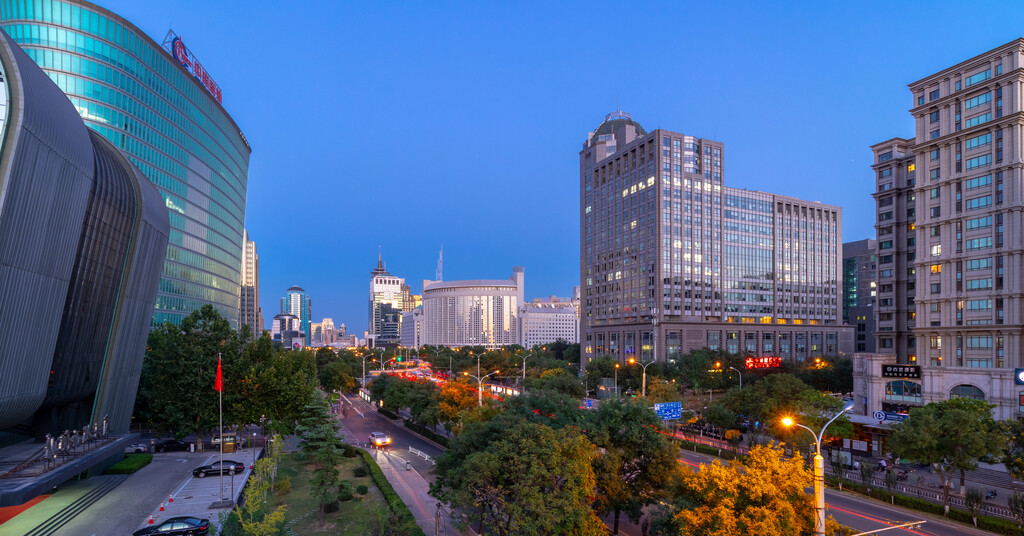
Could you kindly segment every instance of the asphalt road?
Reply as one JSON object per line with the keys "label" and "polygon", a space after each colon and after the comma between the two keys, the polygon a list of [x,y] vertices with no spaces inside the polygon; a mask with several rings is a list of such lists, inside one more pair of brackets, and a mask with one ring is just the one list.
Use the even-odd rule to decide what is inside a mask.
{"label": "asphalt road", "polygon": [[347,414],[340,419],[344,430],[346,442],[369,448],[369,435],[374,432],[384,432],[392,438],[391,447],[386,447],[390,453],[410,462],[414,468],[429,481],[433,482],[432,465],[428,461],[410,453],[409,446],[433,458],[443,453],[444,449],[432,442],[408,430],[402,425],[402,421],[393,421],[378,413],[368,404],[357,397],[347,398],[352,403],[347,410]]}

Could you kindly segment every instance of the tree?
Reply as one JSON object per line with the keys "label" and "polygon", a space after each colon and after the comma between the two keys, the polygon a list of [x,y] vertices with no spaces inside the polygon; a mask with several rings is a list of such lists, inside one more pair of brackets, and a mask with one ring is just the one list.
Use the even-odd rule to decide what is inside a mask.
{"label": "tree", "polygon": [[682,400],[682,396],[677,388],[677,384],[673,381],[666,381],[653,377],[649,374],[647,386],[647,398],[649,402],[654,403],[676,402]]}
{"label": "tree", "polygon": [[977,468],[979,459],[1002,452],[1005,444],[1005,435],[991,416],[991,405],[981,400],[956,398],[943,401],[930,403],[921,408],[911,409],[908,419],[893,426],[893,433],[888,443],[890,450],[900,457],[930,464],[943,483],[944,509],[948,515],[950,488],[954,474],[960,472],[961,494],[965,486],[965,472]]}
{"label": "tree", "polygon": [[984,505],[984,498],[980,489],[975,488],[971,488],[966,491],[966,494],[964,500],[964,506],[968,511],[972,518],[973,524],[977,527],[977,519]]}
{"label": "tree", "polygon": [[802,457],[798,455],[789,459],[783,458],[781,448],[774,446],[752,447],[749,457],[742,461],[733,461],[728,467],[716,460],[710,465],[704,465],[698,473],[684,466],[680,494],[695,507],[677,512],[673,518],[683,534],[699,534],[703,536],[730,536],[740,534],[756,534],[760,536],[800,536],[813,534],[814,526],[812,497],[805,491],[812,485],[812,476],[804,467]]}
{"label": "tree", "polygon": [[316,463],[311,484],[311,494],[318,502],[320,509],[320,521],[322,525],[327,505],[337,501],[339,484],[341,484],[340,473],[336,466],[341,462],[342,456],[341,440],[338,436],[338,424],[329,414],[326,400],[320,397],[305,407],[304,416],[296,431],[302,439],[299,447]]}
{"label": "tree", "polygon": [[702,419],[706,422],[724,431],[736,427],[737,418],[736,414],[730,411],[720,404],[715,404],[708,406],[702,414]]}
{"label": "tree", "polygon": [[1014,491],[1012,495],[1008,499],[1008,506],[1019,530],[1024,524],[1024,494],[1019,491]]}
{"label": "tree", "polygon": [[[492,532],[501,535],[516,535],[520,534],[597,536],[604,533],[604,526],[589,507],[589,499],[593,494],[595,480],[590,461],[594,453],[593,447],[577,430],[567,429],[556,431],[547,426],[518,419],[498,419],[490,422],[473,424],[470,428],[475,428],[494,439],[486,444],[486,448],[472,448],[469,455],[459,461],[451,457],[451,451],[442,456],[443,462],[439,461],[436,480],[431,486],[431,494],[445,503],[472,506],[472,520],[479,522],[481,534],[485,525]],[[454,451],[462,450],[461,435],[453,441]]]}
{"label": "tree", "polygon": [[560,368],[550,369],[543,371],[539,378],[527,378],[524,388],[529,391],[549,391],[563,393],[579,400],[585,397],[586,393],[583,384],[578,377],[570,374],[565,370]]}
{"label": "tree", "polygon": [[1024,422],[1016,419],[1001,422],[1001,428],[1005,437],[1005,447],[1002,454],[1002,462],[1006,467],[1011,477],[1015,480],[1024,480]]}
{"label": "tree", "polygon": [[624,512],[634,522],[638,522],[645,507],[663,498],[666,485],[670,482],[677,467],[676,450],[659,430],[660,422],[656,414],[642,401],[638,402],[626,399],[605,400],[595,411],[587,412],[584,428],[588,437],[595,446],[605,450],[594,460],[594,469],[597,479],[597,497],[593,507],[601,514],[614,513],[613,533],[617,534],[620,514]]}
{"label": "tree", "polygon": [[238,518],[243,533],[247,536],[273,536],[280,534],[286,513],[286,507],[282,505],[270,510],[267,500],[267,495],[272,485],[270,481],[276,469],[276,461],[271,458],[263,458],[255,462],[253,473],[248,484],[243,492],[245,499],[242,506],[236,506],[234,511]]}
{"label": "tree", "polygon": [[[223,369],[231,370],[237,360],[241,341],[239,335],[212,305],[206,305],[184,318],[178,326],[169,323],[150,332],[141,375],[136,406],[139,414],[152,426],[161,432],[174,434],[178,438],[194,433],[200,436],[218,425],[218,395],[214,388],[218,351],[222,354]],[[225,398],[237,387],[237,377],[229,375],[225,377]]]}
{"label": "tree", "polygon": [[441,389],[438,396],[437,411],[439,422],[449,430],[461,426],[464,417],[477,409],[477,396],[475,392],[463,379],[458,381],[448,381]]}
{"label": "tree", "polygon": [[890,468],[885,471],[884,478],[884,484],[886,488],[890,495],[891,504],[894,504],[894,498],[893,491],[897,484],[897,475],[894,469]]}

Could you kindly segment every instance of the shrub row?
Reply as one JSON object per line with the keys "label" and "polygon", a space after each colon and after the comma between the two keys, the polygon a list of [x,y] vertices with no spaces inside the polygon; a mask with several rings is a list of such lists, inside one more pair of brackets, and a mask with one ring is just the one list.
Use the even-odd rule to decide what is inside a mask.
{"label": "shrub row", "polygon": [[405,427],[447,448],[449,439],[442,435],[434,432],[424,425],[418,423],[409,419],[405,419],[404,423]]}
{"label": "shrub row", "polygon": [[408,507],[401,499],[388,481],[372,456],[364,450],[360,449],[360,453],[363,459],[370,471],[371,476],[376,485],[381,491],[392,512],[401,520],[403,527],[407,530],[414,536],[426,536],[420,527],[416,524],[415,519]]}
{"label": "shrub row", "polygon": [[721,449],[706,445],[678,439],[680,448],[682,448],[686,450],[699,452],[704,454],[721,458],[725,460],[732,460],[739,457],[735,452],[727,449]]}
{"label": "shrub row", "polygon": [[377,408],[378,413],[382,414],[392,420],[396,420],[400,417],[395,413],[382,407]]}
{"label": "shrub row", "polygon": [[[890,502],[896,505],[941,516],[944,510],[943,505],[916,497],[895,493],[890,494],[886,488],[873,487],[869,488],[863,484],[844,479],[843,484],[843,489],[862,494],[884,502]],[[996,517],[984,515],[978,515],[978,528],[1005,535],[1016,536],[1024,534],[1013,521]],[[973,520],[969,512],[951,506],[948,518],[957,521],[973,526]],[[829,486],[838,487],[838,478],[827,474],[826,479]]]}
{"label": "shrub row", "polygon": [[132,474],[150,463],[153,459],[153,455],[148,453],[134,453],[125,455],[124,459],[112,465],[106,469],[105,474]]}

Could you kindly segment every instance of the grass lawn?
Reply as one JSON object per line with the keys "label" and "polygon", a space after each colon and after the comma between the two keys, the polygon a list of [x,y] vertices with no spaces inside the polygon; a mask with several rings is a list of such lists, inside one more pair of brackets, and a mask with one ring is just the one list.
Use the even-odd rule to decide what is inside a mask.
{"label": "grass lawn", "polygon": [[[277,472],[277,482],[288,478],[291,483],[291,491],[284,495],[275,495],[271,498],[272,504],[286,504],[287,508],[285,522],[294,534],[307,535],[323,534],[360,536],[369,533],[376,510],[388,508],[383,496],[369,476],[357,478],[352,474],[355,468],[365,465],[361,458],[343,458],[342,463],[338,466],[341,478],[352,482],[354,491],[360,485],[367,485],[368,491],[364,497],[356,493],[353,500],[339,503],[339,511],[324,515],[324,525],[319,522],[319,510],[315,500],[310,495],[310,483],[313,473],[313,464],[306,464],[306,457],[301,453],[296,452],[283,456]],[[293,524],[288,524],[294,520],[298,520]]]}

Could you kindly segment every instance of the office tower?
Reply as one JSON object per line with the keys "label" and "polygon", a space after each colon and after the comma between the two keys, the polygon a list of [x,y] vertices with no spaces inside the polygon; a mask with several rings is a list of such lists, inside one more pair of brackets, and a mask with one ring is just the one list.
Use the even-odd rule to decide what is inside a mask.
{"label": "office tower", "polygon": [[[414,341],[412,345],[469,346],[481,346],[493,348],[520,343],[519,332],[519,309],[524,297],[524,267],[513,267],[513,276],[503,280],[423,281],[422,308],[413,311],[413,326],[401,326],[405,341]],[[409,329],[415,330],[416,335],[411,335]]]}
{"label": "office tower", "polygon": [[372,346],[394,346],[400,344],[400,335],[403,311],[413,310],[413,300],[409,286],[405,284],[404,278],[395,277],[386,271],[382,258],[379,253],[377,266],[371,273],[371,277],[368,310],[368,336],[373,342]]}
{"label": "office tower", "polygon": [[298,286],[293,286],[286,291],[286,295],[281,298],[281,313],[290,313],[299,319],[299,328],[307,338],[308,341],[311,336],[310,331],[311,307],[311,300],[303,289]]}
{"label": "office tower", "polygon": [[260,306],[259,279],[259,258],[255,243],[249,239],[247,229],[243,233],[243,255],[241,273],[240,306],[239,320],[241,325],[249,325],[256,337],[261,336],[263,329],[263,323],[262,310]]}
{"label": "office tower", "polygon": [[580,239],[582,302],[581,364],[595,357],[675,360],[688,351],[702,347],[800,360],[819,355],[852,350],[852,329],[840,325],[841,208],[773,194],[724,186],[724,144],[662,129],[649,132],[621,110],[606,116],[604,122],[588,136],[580,153]]}
{"label": "office tower", "polygon": [[[105,423],[113,433],[128,433],[169,229],[168,215],[158,192],[122,152],[96,131],[86,128],[73,105],[47,75],[6,34],[0,33],[0,214],[0,321],[10,334],[0,339],[0,431],[9,431],[11,438],[26,434],[37,438]],[[0,491],[0,504],[19,504],[5,493],[24,493],[32,487],[9,486]],[[64,479],[90,467],[80,465]],[[94,458],[98,462],[118,452]],[[61,483],[60,479],[36,491]]]}
{"label": "office tower", "polygon": [[160,191],[170,218],[171,233],[151,324],[175,323],[206,304],[212,304],[236,328],[238,321],[248,164],[251,150],[241,130],[222,105],[222,92],[211,74],[178,36],[168,32],[162,45],[115,13],[83,0],[14,0],[0,3],[0,25],[57,84],[75,106],[84,122],[129,155],[129,159]]}
{"label": "office tower", "polygon": [[333,345],[336,341],[336,333],[332,318],[323,318],[321,322],[310,324],[311,333],[309,335],[310,345],[316,347]]}
{"label": "office tower", "polygon": [[527,305],[520,308],[520,345],[529,348],[562,340],[572,344],[578,342],[579,321],[576,308],[571,306],[555,307],[540,307],[533,305]]}
{"label": "office tower", "polygon": [[844,323],[855,328],[855,352],[875,352],[874,334],[875,326],[874,304],[876,292],[877,242],[873,239],[865,239],[860,241],[843,243],[843,281],[842,317]]}
{"label": "office tower", "polygon": [[271,339],[277,344],[286,349],[299,350],[306,346],[307,334],[301,330],[301,321],[296,315],[285,312],[275,315],[271,328]]}
{"label": "office tower", "polygon": [[1016,276],[1022,264],[1024,197],[1021,190],[1023,157],[1019,141],[1024,121],[1019,80],[1024,73],[1024,39],[1018,39],[909,84],[916,135],[911,139],[896,138],[872,147],[876,180],[878,263],[877,354],[865,354],[856,383],[866,411],[899,411],[936,401],[959,397],[985,400],[995,405],[994,414],[999,419],[1018,417],[1024,412],[1024,390],[1014,371],[1024,366],[1021,351],[1024,305],[1024,280]]}

